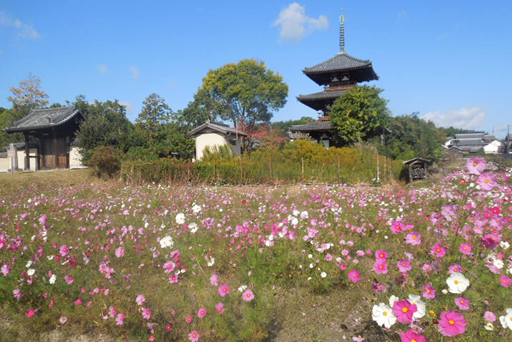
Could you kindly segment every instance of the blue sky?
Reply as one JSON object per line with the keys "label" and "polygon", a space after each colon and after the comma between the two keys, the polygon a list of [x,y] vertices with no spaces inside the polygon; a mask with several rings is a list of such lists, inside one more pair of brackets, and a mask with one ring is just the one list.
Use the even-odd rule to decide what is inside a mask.
{"label": "blue sky", "polygon": [[183,109],[193,97],[207,72],[228,63],[250,58],[262,60],[272,70],[282,75],[289,86],[287,106],[274,114],[274,121],[297,119],[303,116],[317,117],[317,112],[296,101],[296,96],[321,91],[320,87],[303,74],[301,70],[332,58],[339,50],[339,14],[343,6],[345,17],[346,52],[357,58],[371,60],[380,80],[369,83],[384,89],[382,96],[389,101],[389,107],[394,116],[416,112],[440,125],[488,131],[502,137],[512,120],[512,11],[512,2],[506,0],[486,1],[386,1],[378,0],[356,1],[170,1],[27,1],[0,2],[0,106],[9,107],[10,86],[16,86],[32,72],[42,79],[42,89],[49,94],[51,102],[63,103],[83,93],[90,102],[96,99],[101,101],[117,99],[127,105],[129,118],[134,121],[149,93],[159,93],[174,110]]}

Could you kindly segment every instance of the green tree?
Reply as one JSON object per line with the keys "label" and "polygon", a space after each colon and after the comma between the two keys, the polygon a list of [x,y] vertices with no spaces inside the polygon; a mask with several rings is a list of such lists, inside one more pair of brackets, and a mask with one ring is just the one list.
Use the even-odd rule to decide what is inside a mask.
{"label": "green tree", "polygon": [[378,88],[365,85],[355,87],[349,90],[334,102],[329,114],[333,125],[333,130],[336,138],[345,143],[349,143],[366,140],[374,136],[379,134],[389,119],[390,113],[387,107],[387,100],[380,97],[380,93],[384,90]]}
{"label": "green tree", "polygon": [[[283,77],[266,68],[265,62],[247,59],[236,63],[227,64],[215,70],[210,70],[203,80],[202,86],[198,91],[203,98],[203,104],[208,105],[207,110],[212,113],[220,113],[223,120],[230,120],[235,125],[249,134],[253,133],[257,122],[269,122],[274,112],[285,106],[288,91],[288,87],[283,81]],[[250,141],[243,144],[247,149],[251,149]],[[208,104],[205,99],[212,102]]]}
{"label": "green tree", "polygon": [[9,88],[13,95],[8,97],[8,99],[13,105],[13,109],[18,110],[27,107],[30,109],[43,107],[49,104],[48,97],[49,97],[45,92],[41,90],[41,82],[40,78],[30,72],[26,80],[21,81],[18,88],[14,87]]}
{"label": "green tree", "polygon": [[222,107],[218,104],[216,104],[212,97],[210,97],[206,90],[200,87],[198,91],[194,96],[194,100],[190,102],[185,109],[177,111],[173,116],[177,122],[186,126],[190,130],[204,123],[209,120],[212,121],[216,121],[223,117],[220,110]]}
{"label": "green tree", "polygon": [[154,150],[155,140],[157,140],[164,125],[168,123],[171,117],[171,108],[164,102],[166,101],[154,92],[147,97],[143,103],[144,105],[141,112],[136,120],[136,128],[141,131],[148,141],[149,148]]}

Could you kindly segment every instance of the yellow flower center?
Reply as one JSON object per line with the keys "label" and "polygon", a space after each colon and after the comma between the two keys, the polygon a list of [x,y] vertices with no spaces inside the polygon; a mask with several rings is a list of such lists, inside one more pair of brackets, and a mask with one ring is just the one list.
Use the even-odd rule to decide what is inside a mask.
{"label": "yellow flower center", "polygon": [[464,302],[465,301],[461,300],[461,304],[464,304]]}
{"label": "yellow flower center", "polygon": [[403,310],[404,313],[408,312],[408,308],[406,307],[404,307]]}
{"label": "yellow flower center", "polygon": [[475,162],[474,162],[474,164],[473,164],[475,167],[479,164]]}
{"label": "yellow flower center", "polygon": [[414,339],[412,339],[411,342],[418,342]]}
{"label": "yellow flower center", "polygon": [[456,280],[453,282],[457,285],[459,282],[460,281]]}
{"label": "yellow flower center", "polygon": [[384,316],[387,316],[387,312],[385,310],[383,313]]}
{"label": "yellow flower center", "polygon": [[453,320],[449,320],[449,324],[452,325],[456,324],[455,323]]}
{"label": "yellow flower center", "polygon": [[413,239],[417,239],[417,236],[413,236]]}

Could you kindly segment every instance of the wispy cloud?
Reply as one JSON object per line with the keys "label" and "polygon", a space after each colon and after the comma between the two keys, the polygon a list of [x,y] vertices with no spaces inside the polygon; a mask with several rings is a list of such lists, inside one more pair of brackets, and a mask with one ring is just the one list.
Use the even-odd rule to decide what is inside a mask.
{"label": "wispy cloud", "polygon": [[40,35],[31,25],[24,23],[20,20],[14,17],[6,12],[0,12],[0,27],[5,27],[14,29],[17,33],[18,36],[22,38],[39,39]]}
{"label": "wispy cloud", "polygon": [[443,127],[448,127],[452,126],[456,128],[469,129],[474,129],[479,127],[483,124],[487,114],[484,108],[480,107],[466,107],[456,110],[452,110],[431,112],[427,113],[423,118],[429,120],[433,122],[437,125]]}
{"label": "wispy cloud", "polygon": [[273,26],[280,26],[280,42],[298,42],[306,35],[318,30],[327,30],[329,26],[329,21],[327,17],[321,14],[318,18],[310,18],[305,12],[305,7],[295,2],[291,4],[280,12],[279,17],[274,23]]}
{"label": "wispy cloud", "polygon": [[97,66],[99,71],[101,71],[99,72],[103,74],[106,73],[108,70],[108,66],[104,64],[100,64]]}
{"label": "wispy cloud", "polygon": [[133,114],[134,112],[134,107],[132,103],[128,101],[120,101],[119,103],[126,108],[126,112],[129,114]]}
{"label": "wispy cloud", "polygon": [[135,83],[138,79],[140,75],[140,72],[136,67],[132,66],[128,69],[132,72],[133,76],[133,80]]}

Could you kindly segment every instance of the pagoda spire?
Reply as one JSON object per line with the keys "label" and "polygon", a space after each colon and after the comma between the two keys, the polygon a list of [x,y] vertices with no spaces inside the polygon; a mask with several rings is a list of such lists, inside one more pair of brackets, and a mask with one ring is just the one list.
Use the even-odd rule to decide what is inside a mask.
{"label": "pagoda spire", "polygon": [[345,19],[343,13],[343,9],[341,9],[340,24],[340,50],[339,54],[343,54],[346,53],[345,50],[345,42],[344,23]]}

